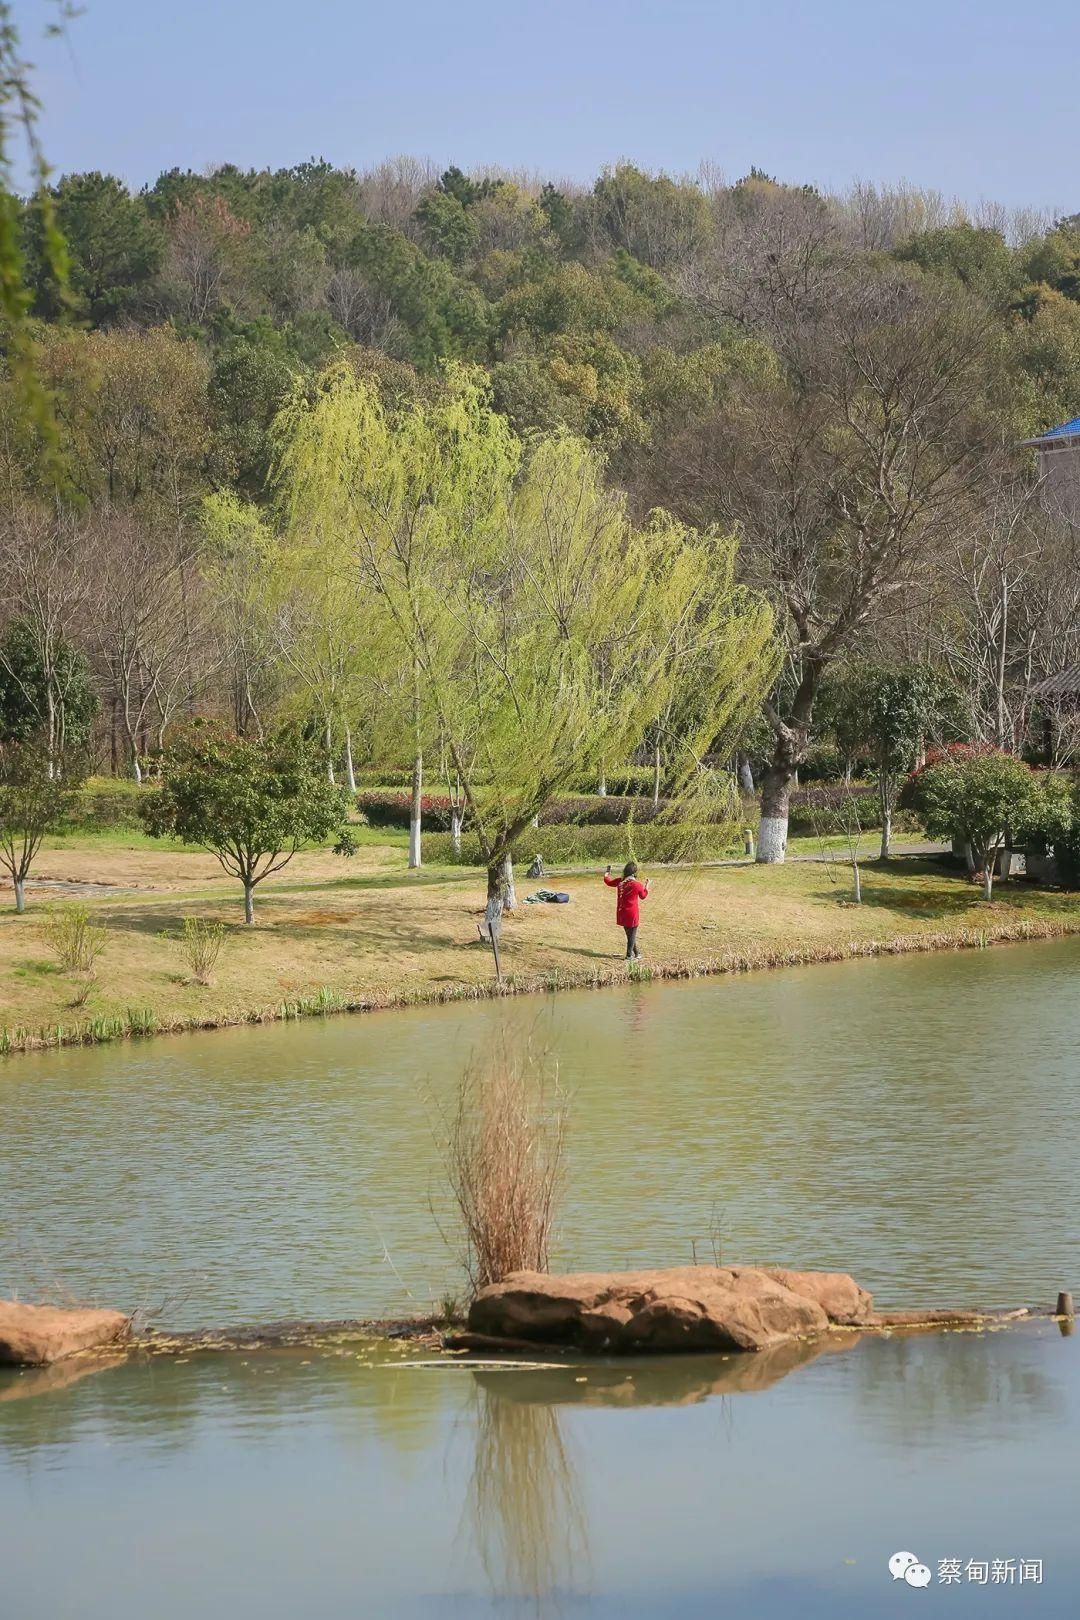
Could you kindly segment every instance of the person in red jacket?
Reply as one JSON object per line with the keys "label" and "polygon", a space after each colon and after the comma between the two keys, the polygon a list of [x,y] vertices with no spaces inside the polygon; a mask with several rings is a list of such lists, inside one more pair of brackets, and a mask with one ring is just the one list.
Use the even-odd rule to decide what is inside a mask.
{"label": "person in red jacket", "polygon": [[627,944],[626,960],[641,959],[637,944],[637,936],[640,919],[639,905],[641,900],[649,897],[649,880],[642,881],[637,877],[638,867],[636,862],[630,861],[625,864],[621,878],[612,877],[610,864],[603,875],[606,886],[617,888],[616,923],[624,929]]}

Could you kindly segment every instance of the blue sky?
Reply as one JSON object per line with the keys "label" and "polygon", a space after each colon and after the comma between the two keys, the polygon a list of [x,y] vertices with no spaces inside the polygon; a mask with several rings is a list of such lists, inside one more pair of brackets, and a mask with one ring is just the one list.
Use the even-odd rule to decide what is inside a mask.
{"label": "blue sky", "polygon": [[198,168],[220,161],[279,167],[315,154],[359,167],[401,151],[467,167],[486,161],[585,180],[619,157],[681,173],[708,159],[733,180],[755,163],[783,178],[839,187],[853,178],[912,181],[967,198],[1080,210],[1074,151],[1080,60],[1080,10],[1066,6],[1027,9],[1012,0],[913,0],[885,5],[878,0],[745,0],[465,0],[436,4],[429,0],[89,0],[63,42],[41,39],[47,0],[15,0],[28,54],[38,67],[47,154],[56,169],[101,168],[138,184],[173,165]]}

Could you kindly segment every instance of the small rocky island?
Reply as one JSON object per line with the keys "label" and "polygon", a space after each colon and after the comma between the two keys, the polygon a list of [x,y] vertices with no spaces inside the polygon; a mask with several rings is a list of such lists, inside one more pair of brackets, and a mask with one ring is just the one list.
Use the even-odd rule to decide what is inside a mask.
{"label": "small rocky island", "polygon": [[[559,1350],[598,1355],[759,1352],[847,1329],[860,1331],[981,1326],[1036,1316],[1071,1315],[1071,1295],[1060,1295],[1057,1309],[1022,1307],[1012,1310],[940,1309],[876,1312],[871,1294],[846,1273],[747,1266],[694,1266],[640,1271],[568,1274],[517,1272],[481,1290],[471,1304],[465,1330],[438,1333],[431,1318],[392,1325],[394,1338],[413,1337],[455,1352],[518,1353]],[[0,1301],[0,1366],[43,1367],[76,1357],[142,1351],[157,1353],[270,1348],[314,1340],[321,1335],[370,1336],[388,1331],[389,1324],[350,1320],[281,1323],[170,1334],[135,1332],[131,1315],[115,1310],[68,1308]]]}
{"label": "small rocky island", "polygon": [[537,1345],[568,1345],[590,1354],[665,1354],[687,1352],[759,1352],[798,1339],[810,1339],[836,1329],[872,1330],[905,1327],[972,1326],[1036,1314],[1027,1308],[998,1313],[965,1308],[877,1312],[871,1295],[847,1273],[758,1267],[698,1265],[657,1270],[563,1275],[521,1272],[481,1290],[469,1310],[468,1331],[450,1341],[466,1348]]}

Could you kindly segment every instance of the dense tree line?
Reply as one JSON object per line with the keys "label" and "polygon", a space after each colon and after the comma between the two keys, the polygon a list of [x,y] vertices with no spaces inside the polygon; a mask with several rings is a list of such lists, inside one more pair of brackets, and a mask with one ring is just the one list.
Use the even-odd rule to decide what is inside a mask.
{"label": "dense tree line", "polygon": [[[594,450],[639,528],[657,507],[695,534],[737,533],[741,577],[771,598],[786,656],[750,749],[764,769],[764,853],[782,857],[789,790],[820,735],[823,694],[863,663],[931,669],[961,692],[969,735],[1017,752],[1032,744],[1031,685],[1078,656],[1075,530],[1042,500],[1022,439],[1080,412],[1080,216],[1055,221],[986,209],[975,217],[923,191],[860,186],[837,198],[753,172],[736,183],[653,175],[622,163],[584,187],[393,160],[361,175],[315,160],[284,171],[167,172],[137,194],[102,173],[68,174],[32,204],[7,198],[28,289],[28,337],[11,344],[0,394],[0,549],[5,625],[0,626],[0,725],[15,736],[34,704],[57,745],[92,726],[99,762],[139,775],[183,715],[213,713],[255,738],[286,712],[325,742],[329,769],[351,775],[357,754],[401,747],[400,713],[410,705],[408,670],[377,699],[350,666],[362,601],[343,615],[341,571],[290,538],[283,423],[316,417],[349,393],[406,419],[443,408],[467,368],[481,368],[487,399],[517,437],[572,435]],[[649,734],[656,756],[702,719],[672,711]],[[28,352],[50,404],[49,419],[26,409],[20,369]],[[57,228],[66,246],[67,273],[56,277]]]}

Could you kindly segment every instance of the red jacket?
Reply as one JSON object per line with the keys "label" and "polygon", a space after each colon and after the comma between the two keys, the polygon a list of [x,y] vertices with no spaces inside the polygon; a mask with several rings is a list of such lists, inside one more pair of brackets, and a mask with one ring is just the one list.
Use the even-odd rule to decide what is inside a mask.
{"label": "red jacket", "polygon": [[606,885],[618,888],[616,918],[617,925],[625,927],[637,927],[639,923],[639,901],[648,897],[648,887],[646,883],[636,878],[617,878],[604,873],[604,881]]}

